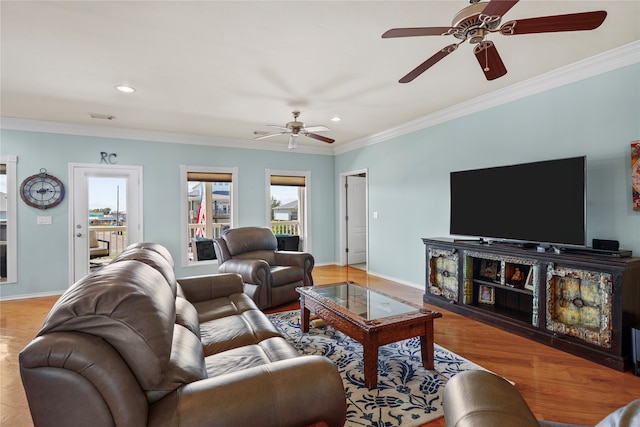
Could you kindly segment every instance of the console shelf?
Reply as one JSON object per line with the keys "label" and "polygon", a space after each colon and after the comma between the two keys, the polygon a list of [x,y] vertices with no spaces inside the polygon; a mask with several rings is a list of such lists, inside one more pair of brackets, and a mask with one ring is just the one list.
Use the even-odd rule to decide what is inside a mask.
{"label": "console shelf", "polygon": [[630,366],[631,346],[631,327],[640,324],[640,257],[621,258],[580,254],[538,252],[531,248],[521,248],[515,245],[489,244],[473,241],[458,241],[446,238],[423,238],[426,250],[426,290],[423,301],[432,304],[574,354],[621,371]]}

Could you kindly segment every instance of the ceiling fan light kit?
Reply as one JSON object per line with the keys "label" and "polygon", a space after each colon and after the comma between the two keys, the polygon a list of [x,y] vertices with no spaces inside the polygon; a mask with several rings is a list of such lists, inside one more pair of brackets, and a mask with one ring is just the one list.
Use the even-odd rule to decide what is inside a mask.
{"label": "ceiling fan light kit", "polygon": [[598,28],[603,22],[607,15],[607,11],[597,11],[530,18],[509,21],[500,26],[504,14],[517,4],[519,0],[492,0],[483,2],[478,0],[470,0],[472,4],[464,8],[454,16],[451,27],[428,27],[396,28],[388,30],[383,34],[381,38],[390,38],[424,36],[447,36],[452,35],[461,41],[443,48],[399,80],[400,84],[410,82],[440,61],[449,54],[456,50],[459,45],[467,41],[471,44],[475,45],[473,51],[487,80],[493,80],[506,74],[507,70],[493,42],[487,39],[488,34],[497,33],[507,36],[527,34],[592,30]]}

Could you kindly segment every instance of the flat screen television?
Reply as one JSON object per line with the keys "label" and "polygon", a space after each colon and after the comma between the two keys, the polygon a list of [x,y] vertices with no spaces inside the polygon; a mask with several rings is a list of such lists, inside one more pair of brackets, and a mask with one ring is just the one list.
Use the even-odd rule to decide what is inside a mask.
{"label": "flat screen television", "polygon": [[450,235],[479,237],[488,240],[522,242],[570,246],[585,246],[586,232],[586,156],[471,170],[450,172]]}

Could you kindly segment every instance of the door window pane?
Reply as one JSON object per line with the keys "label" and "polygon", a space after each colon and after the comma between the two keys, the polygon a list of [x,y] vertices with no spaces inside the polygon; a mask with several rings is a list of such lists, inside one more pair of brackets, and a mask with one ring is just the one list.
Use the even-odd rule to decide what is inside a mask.
{"label": "door window pane", "polygon": [[89,257],[91,271],[107,264],[124,250],[127,244],[127,211],[126,202],[127,180],[123,178],[99,177],[90,177],[88,181],[89,207],[88,213],[89,225]]}

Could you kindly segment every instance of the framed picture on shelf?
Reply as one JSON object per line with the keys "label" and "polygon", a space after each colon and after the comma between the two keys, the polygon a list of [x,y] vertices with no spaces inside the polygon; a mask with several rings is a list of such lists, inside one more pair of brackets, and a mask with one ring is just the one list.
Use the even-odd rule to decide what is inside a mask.
{"label": "framed picture on shelf", "polygon": [[479,288],[478,299],[479,303],[484,304],[491,304],[491,305],[495,303],[495,288],[491,286],[485,285],[480,285]]}
{"label": "framed picture on shelf", "polygon": [[510,277],[508,277],[508,283],[512,286],[518,288],[523,288],[528,278],[529,271],[531,270],[530,266],[524,265],[515,265],[512,272]]}
{"label": "framed picture on shelf", "polygon": [[494,260],[482,259],[480,266],[480,270],[479,275],[484,278],[494,281],[496,281],[498,270],[499,272],[499,262]]}
{"label": "framed picture on shelf", "polygon": [[525,289],[533,291],[534,286],[533,285],[533,275],[534,269],[533,267],[529,269],[524,287]]}

